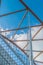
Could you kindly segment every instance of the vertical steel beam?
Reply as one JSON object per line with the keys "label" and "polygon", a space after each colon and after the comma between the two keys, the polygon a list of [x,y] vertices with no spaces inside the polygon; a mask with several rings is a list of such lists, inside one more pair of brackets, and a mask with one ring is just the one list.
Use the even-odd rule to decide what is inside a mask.
{"label": "vertical steel beam", "polygon": [[33,59],[32,48],[32,44],[31,33],[31,27],[30,29],[30,44],[29,42],[30,46],[29,44],[30,48],[30,56],[29,54],[30,58],[30,65],[33,65]]}
{"label": "vertical steel beam", "polygon": [[28,42],[29,44],[29,51],[30,49],[29,54],[30,65],[31,65],[35,64],[33,62],[33,57],[32,46],[32,41],[31,30],[30,21],[30,17],[28,12],[29,21],[28,19],[29,24],[28,22],[29,26],[29,31],[28,35],[29,33],[28,37],[30,41]]}

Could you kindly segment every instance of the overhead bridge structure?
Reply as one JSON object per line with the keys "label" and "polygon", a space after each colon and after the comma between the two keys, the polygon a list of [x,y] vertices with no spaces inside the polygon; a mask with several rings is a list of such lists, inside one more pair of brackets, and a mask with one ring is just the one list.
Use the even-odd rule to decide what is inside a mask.
{"label": "overhead bridge structure", "polygon": [[[0,65],[43,65],[43,61],[42,60],[43,60],[43,50],[42,49],[43,49],[43,47],[42,46],[43,46],[43,36],[42,35],[43,35],[42,31],[43,32],[43,22],[42,19],[28,6],[24,0],[17,0],[17,3],[15,2],[16,5],[19,2],[22,5],[23,8],[22,9],[19,9],[11,12],[7,12],[6,14],[5,11],[1,8],[5,6],[5,3],[4,6],[3,6],[3,2],[6,0],[3,0],[1,1],[1,0],[0,0]],[[31,22],[30,19],[33,19],[31,18],[31,14],[35,18],[35,21],[37,20],[38,22],[37,26],[35,23],[33,26]],[[3,21],[8,21],[7,25],[3,23]],[[16,21],[15,23],[14,22],[10,22],[10,25],[9,25],[9,21],[13,21],[13,20]],[[9,29],[6,29],[7,26],[9,25]],[[18,20],[21,20],[19,22],[17,22]],[[14,16],[14,19],[13,19],[13,16]],[[4,29],[4,26],[5,26],[5,29]],[[40,56],[41,56],[41,59],[40,59]],[[17,9],[14,7],[15,9]],[[2,10],[4,11],[2,12]],[[24,14],[24,12],[26,13]],[[21,15],[19,13],[21,13]],[[18,15],[16,15],[17,13]],[[14,16],[15,14],[16,16]],[[19,14],[20,16],[18,16]],[[11,16],[10,18],[9,16]],[[12,23],[14,23],[13,25]],[[14,28],[14,26],[16,27]],[[8,6],[7,4],[9,3],[6,4]],[[1,27],[2,24],[2,27]],[[10,28],[11,25],[11,28]],[[26,33],[23,33],[26,32]],[[13,0],[11,2],[12,2]],[[9,6],[10,7],[10,5]],[[17,18],[17,17],[19,17]],[[23,18],[21,19],[21,18]],[[25,21],[23,22],[23,21]],[[21,36],[21,35],[23,35]],[[25,36],[23,37],[23,36]],[[15,0],[14,1],[15,1]],[[3,2],[2,1],[3,1]],[[9,1],[8,1],[9,2]],[[5,2],[6,3],[6,2]],[[20,5],[19,5],[20,6]],[[13,9],[13,8],[12,8]],[[11,10],[11,9],[10,9]],[[4,12],[4,13],[3,12]],[[24,15],[23,14],[24,14]],[[21,15],[22,15],[22,16]],[[16,17],[17,16],[17,17]],[[8,18],[7,18],[8,17]],[[27,17],[27,18],[26,18]],[[17,21],[16,21],[17,20]],[[28,22],[27,22],[28,21]],[[2,23],[1,22],[2,22]],[[24,23],[25,22],[25,23]],[[34,22],[33,22],[34,23]],[[18,24],[17,23],[18,23]],[[24,23],[24,24],[23,24]],[[17,24],[17,25],[16,24]],[[15,25],[16,25],[16,26]],[[22,25],[22,26],[21,26]],[[24,26],[23,25],[24,25]],[[26,26],[25,26],[26,25]],[[18,26],[18,27],[17,27]],[[3,27],[3,28],[2,28]],[[19,37],[20,36],[20,37]],[[42,45],[42,46],[41,46]],[[37,47],[37,48],[36,47]],[[41,49],[42,48],[42,49]],[[42,59],[42,60],[41,59]]]}

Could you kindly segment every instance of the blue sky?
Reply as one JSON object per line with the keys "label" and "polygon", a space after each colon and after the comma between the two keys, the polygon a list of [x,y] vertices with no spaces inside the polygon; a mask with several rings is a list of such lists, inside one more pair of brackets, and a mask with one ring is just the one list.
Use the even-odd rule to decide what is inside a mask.
{"label": "blue sky", "polygon": [[[0,20],[0,27],[5,28],[3,29],[7,28],[10,29],[17,28],[20,21],[21,21],[22,17],[25,13],[27,11],[23,11],[23,12],[15,14],[12,14],[5,17],[1,17]],[[0,9],[0,15],[5,14],[11,12],[13,12],[17,10],[24,9],[25,7],[18,1],[20,0],[2,0],[1,6]],[[43,21],[43,0],[23,0],[33,11],[37,14],[39,18]],[[28,23],[30,19],[31,25],[36,25],[40,24],[38,20],[29,12],[28,13],[29,13],[29,17],[28,18],[28,14],[26,16],[21,26],[22,27],[30,25]],[[21,33],[19,30],[18,33]],[[12,34],[11,32],[10,34]],[[37,30],[37,29],[36,28],[36,30]],[[26,33],[26,30],[25,31]],[[35,30],[35,32],[36,32],[36,31]],[[39,35],[38,34],[38,36],[39,36]],[[42,37],[42,36],[41,35],[41,37]],[[24,37],[23,36],[23,38],[24,38]],[[39,46],[39,45],[38,44],[38,46]],[[42,46],[43,46],[43,45],[42,44]]]}
{"label": "blue sky", "polygon": [[[25,13],[27,11],[23,11],[23,12],[15,14],[9,15],[5,17],[0,18],[0,26],[3,26],[1,27],[12,29],[13,28],[17,28],[19,23],[22,18],[22,17]],[[12,12],[18,10],[26,8],[18,1],[20,0],[2,0],[1,6],[0,9],[0,15],[8,13],[8,12]],[[33,11],[37,14],[39,18],[43,21],[43,0],[23,0]],[[26,17],[23,22],[21,26],[22,27],[30,25],[28,23],[28,22],[30,19],[31,25],[35,25],[40,24],[38,20],[29,12],[29,16],[30,16],[29,18],[27,14]]]}
{"label": "blue sky", "polygon": [[[1,17],[0,20],[0,27],[4,28],[4,29],[8,28],[9,29],[13,29],[18,27],[18,23],[19,24],[21,20],[23,15],[24,15],[26,11],[25,11],[18,13],[9,15],[4,17]],[[0,10],[0,15],[5,14],[11,12],[13,12],[17,10],[24,9],[25,7],[21,4],[19,0],[2,0]],[[33,11],[37,14],[39,18],[43,21],[43,0],[23,0]],[[29,12],[28,13],[29,13],[29,17],[28,18],[28,14],[26,16],[23,22],[20,27],[30,26],[29,25],[28,23],[30,19],[31,25],[37,25],[41,23]],[[23,31],[19,31],[16,33],[19,33],[17,34],[22,33],[27,32],[27,30],[24,30],[24,32]],[[15,33],[14,32],[12,33],[11,34],[11,35]]]}

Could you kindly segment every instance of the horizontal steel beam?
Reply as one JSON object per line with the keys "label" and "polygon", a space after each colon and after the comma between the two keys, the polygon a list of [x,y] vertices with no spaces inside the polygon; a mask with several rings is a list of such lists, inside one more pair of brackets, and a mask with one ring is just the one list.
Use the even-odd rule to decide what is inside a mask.
{"label": "horizontal steel beam", "polygon": [[27,55],[24,51],[24,50],[19,47],[16,43],[5,36],[1,34],[0,35],[0,39],[2,35],[3,39],[7,40],[20,49],[23,53]]}
{"label": "horizontal steel beam", "polygon": [[[14,40],[14,42],[24,42],[29,41],[31,40]],[[43,39],[32,39],[32,41],[43,41]]]}
{"label": "horizontal steel beam", "polygon": [[[9,32],[13,31],[20,30],[28,29],[29,27],[30,26],[25,26],[27,27],[17,28],[8,30],[0,31],[0,33],[5,32]],[[43,26],[43,25],[34,25],[36,26],[31,26],[31,28]]]}
{"label": "horizontal steel beam", "polygon": [[35,60],[35,62],[42,63],[43,65],[43,62],[41,61]]}
{"label": "horizontal steel beam", "polygon": [[[32,52],[43,52],[43,51],[39,50],[32,50]],[[26,51],[31,51],[29,50],[23,50]]]}

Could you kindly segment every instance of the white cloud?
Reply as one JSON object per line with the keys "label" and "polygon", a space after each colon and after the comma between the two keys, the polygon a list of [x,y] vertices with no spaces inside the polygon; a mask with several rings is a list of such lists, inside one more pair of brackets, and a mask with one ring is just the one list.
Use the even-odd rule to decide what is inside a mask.
{"label": "white cloud", "polygon": [[[27,39],[27,34],[25,33],[23,34],[18,34],[20,35],[16,34],[14,38],[16,40],[26,40]],[[28,43],[25,41],[26,42],[21,41],[23,42],[18,41],[20,42],[15,42],[16,44],[22,48]]]}
{"label": "white cloud", "polygon": [[[9,32],[4,32],[0,33],[3,34],[5,36],[9,35],[11,33]],[[6,31],[1,27],[0,27],[0,31]],[[6,30],[8,30],[7,27]]]}
{"label": "white cloud", "polygon": [[[32,42],[33,50],[38,50],[43,51],[43,41],[39,41],[41,40],[38,41],[34,41]],[[24,34],[18,34],[20,35],[16,34],[14,39],[19,40],[27,40],[27,33],[22,33]],[[43,39],[43,27],[42,30],[38,33],[34,39]],[[41,27],[36,27],[31,29],[32,31],[32,38],[34,35]],[[26,42],[16,42],[16,44],[22,48],[28,43]],[[42,58],[43,60],[43,56],[41,54],[40,56],[36,58],[36,60],[43,61]],[[34,57],[39,53],[35,52],[33,53]],[[29,45],[28,45],[26,49],[30,48],[29,47]],[[28,38],[29,38],[29,37],[28,36]]]}
{"label": "white cloud", "polygon": [[[42,50],[43,52],[43,41],[34,41],[32,42],[33,50]],[[24,33],[20,34],[16,34],[14,38],[14,40],[27,40],[27,33],[25,33],[22,31]],[[43,28],[36,36],[34,39],[43,39]],[[14,42],[23,49],[23,47],[28,43],[26,42],[22,42],[24,41],[20,42]],[[32,31],[32,38],[36,32],[40,29],[40,27],[36,27],[31,29]],[[36,58],[36,60],[43,61],[43,55],[40,55],[40,56]],[[9,35],[10,33],[11,32],[7,33],[1,33],[4,35]],[[39,53],[34,52],[36,53],[32,54],[34,55],[34,57]],[[4,29],[0,27],[0,30],[3,31]],[[30,48],[29,47],[28,45],[26,49]],[[12,36],[9,38],[12,39]],[[29,37],[28,36],[28,38],[29,38]]]}

